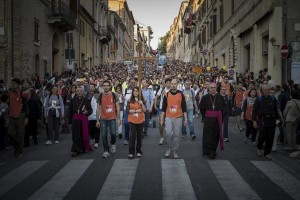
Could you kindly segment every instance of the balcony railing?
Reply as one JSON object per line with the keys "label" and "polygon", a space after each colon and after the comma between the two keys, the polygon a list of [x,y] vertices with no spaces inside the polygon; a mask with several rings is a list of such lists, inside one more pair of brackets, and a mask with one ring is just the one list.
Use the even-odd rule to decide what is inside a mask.
{"label": "balcony railing", "polygon": [[76,16],[74,12],[70,9],[70,7],[61,0],[52,0],[48,8],[48,23],[50,24],[57,25],[57,26],[65,31],[68,31],[74,29],[76,26]]}
{"label": "balcony railing", "polygon": [[102,41],[102,43],[107,44],[110,42],[111,38],[108,33],[108,31],[107,26],[99,26],[99,33],[100,41]]}

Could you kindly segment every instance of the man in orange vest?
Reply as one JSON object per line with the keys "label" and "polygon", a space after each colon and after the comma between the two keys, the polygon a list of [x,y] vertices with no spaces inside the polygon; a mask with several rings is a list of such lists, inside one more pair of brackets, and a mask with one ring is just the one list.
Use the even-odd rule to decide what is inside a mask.
{"label": "man in orange vest", "polygon": [[[183,123],[186,127],[188,122],[187,113],[187,108],[185,98],[183,94],[180,90],[177,90],[177,87],[178,83],[176,79],[171,80],[171,90],[167,93],[165,95],[163,101],[162,109],[161,118],[160,124],[163,125],[164,121],[164,117],[166,116],[165,121],[166,133],[167,143],[169,147],[169,148],[165,154],[165,157],[170,157],[171,151],[173,151],[174,158],[176,159],[178,158],[179,136],[181,134],[182,126]],[[184,120],[184,124],[183,122],[182,120]]]}

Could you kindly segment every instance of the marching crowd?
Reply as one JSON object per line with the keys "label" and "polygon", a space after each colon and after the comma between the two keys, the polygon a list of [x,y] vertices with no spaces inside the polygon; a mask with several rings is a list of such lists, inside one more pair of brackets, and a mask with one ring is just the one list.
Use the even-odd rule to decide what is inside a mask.
{"label": "marching crowd", "polygon": [[31,142],[35,145],[39,144],[38,137],[39,124],[44,124],[46,128],[46,145],[59,144],[61,134],[72,134],[71,156],[75,157],[85,152],[90,152],[99,147],[100,137],[102,142],[103,152],[102,157],[106,158],[117,152],[116,139],[123,139],[123,144],[129,146],[129,159],[142,156],[142,139],[147,136],[149,123],[155,123],[150,119],[158,114],[159,121],[157,137],[159,145],[167,145],[167,150],[164,156],[178,158],[180,137],[187,137],[187,126],[191,140],[196,140],[194,125],[194,118],[200,117],[204,123],[202,145],[203,155],[215,160],[217,147],[224,149],[224,142],[230,142],[228,129],[229,119],[234,120],[239,132],[245,132],[245,143],[251,143],[257,147],[257,154],[271,160],[271,152],[277,151],[278,145],[283,144],[282,150],[299,152],[300,136],[300,85],[294,84],[291,80],[286,83],[276,84],[268,73],[267,69],[261,70],[257,76],[252,72],[230,74],[224,69],[201,67],[201,73],[194,73],[192,64],[172,60],[165,66],[157,66],[153,63],[148,62],[144,67],[140,86],[138,82],[137,68],[119,64],[107,66],[97,66],[90,70],[84,69],[64,72],[60,74],[54,73],[51,77],[48,73],[42,78],[36,73],[30,79],[21,80],[17,78],[12,79],[8,86],[0,79],[0,93],[1,97],[0,112],[0,152],[13,146],[15,158],[23,155],[23,147],[29,146]]}

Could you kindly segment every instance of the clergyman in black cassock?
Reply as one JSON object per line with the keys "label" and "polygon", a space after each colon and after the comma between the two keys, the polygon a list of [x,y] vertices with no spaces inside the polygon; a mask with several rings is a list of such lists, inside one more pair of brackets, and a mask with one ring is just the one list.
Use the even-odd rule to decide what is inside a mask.
{"label": "clergyman in black cassock", "polygon": [[71,150],[73,152],[72,155],[74,157],[78,156],[81,153],[88,151],[93,151],[89,143],[88,124],[88,119],[87,117],[92,114],[92,109],[90,100],[84,97],[83,94],[83,88],[81,87],[77,87],[76,92],[76,96],[71,100],[69,110],[69,123],[72,123],[72,142],[73,142]]}
{"label": "clergyman in black cassock", "polygon": [[211,83],[209,89],[209,93],[203,96],[200,103],[200,109],[202,116],[205,116],[204,120],[203,137],[202,144],[203,154],[204,156],[209,155],[210,159],[215,159],[216,155],[216,150],[218,146],[218,145],[220,141],[220,146],[223,151],[224,148],[222,132],[222,117],[223,109],[224,111],[226,105],[224,100],[220,94],[216,93],[216,85],[215,83]]}

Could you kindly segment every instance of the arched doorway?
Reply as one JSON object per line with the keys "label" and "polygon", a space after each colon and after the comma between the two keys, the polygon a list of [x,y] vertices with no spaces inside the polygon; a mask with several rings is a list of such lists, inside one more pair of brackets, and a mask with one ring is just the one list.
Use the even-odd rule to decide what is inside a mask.
{"label": "arched doorway", "polygon": [[40,73],[40,59],[38,53],[35,57],[35,63],[34,61],[35,65],[35,70],[34,68],[35,73],[41,74]]}
{"label": "arched doorway", "polygon": [[59,38],[57,34],[56,33],[53,35],[52,46],[52,69],[51,73],[54,74],[52,73],[56,72],[57,68],[59,63],[58,64],[59,57],[58,59],[59,54],[58,56],[59,48]]}

